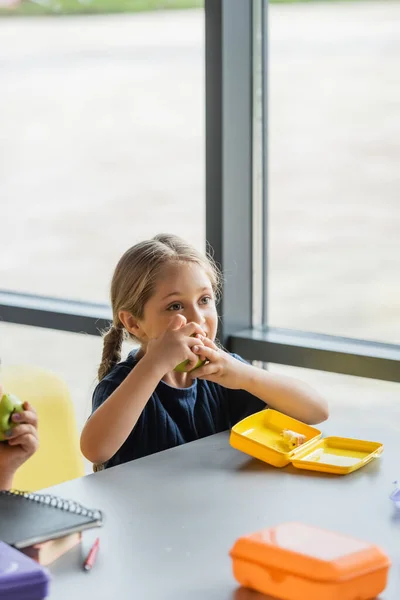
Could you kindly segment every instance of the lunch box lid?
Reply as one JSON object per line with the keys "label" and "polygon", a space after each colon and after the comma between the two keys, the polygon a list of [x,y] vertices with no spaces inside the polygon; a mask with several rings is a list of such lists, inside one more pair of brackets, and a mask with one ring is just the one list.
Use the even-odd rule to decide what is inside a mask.
{"label": "lunch box lid", "polygon": [[232,558],[248,561],[270,569],[282,572],[290,573],[299,577],[321,582],[338,582],[368,574],[379,569],[387,568],[391,565],[388,556],[377,546],[335,532],[327,531],[300,523],[286,523],[238,539],[230,552]]}

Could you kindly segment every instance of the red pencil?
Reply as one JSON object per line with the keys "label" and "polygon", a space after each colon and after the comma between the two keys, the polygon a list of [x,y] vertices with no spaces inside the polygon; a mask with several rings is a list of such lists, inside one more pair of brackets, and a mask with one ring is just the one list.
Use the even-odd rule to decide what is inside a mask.
{"label": "red pencil", "polygon": [[94,566],[99,547],[100,539],[98,538],[97,537],[91,548],[84,562],[83,566],[84,570],[89,571],[90,571],[93,566]]}

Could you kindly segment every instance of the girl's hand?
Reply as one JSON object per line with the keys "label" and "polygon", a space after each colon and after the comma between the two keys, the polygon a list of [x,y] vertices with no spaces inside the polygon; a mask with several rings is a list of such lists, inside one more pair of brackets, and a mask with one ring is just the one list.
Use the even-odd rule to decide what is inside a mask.
{"label": "girl's hand", "polygon": [[0,442],[0,479],[10,476],[12,477],[17,469],[37,451],[39,445],[37,427],[37,418],[36,411],[28,402],[24,402],[24,412],[12,414],[12,421],[17,424],[6,435],[7,442]]}
{"label": "girl's hand", "polygon": [[190,373],[191,378],[205,379],[231,389],[242,389],[261,400],[276,410],[308,424],[317,424],[327,419],[329,415],[329,409],[325,400],[314,390],[302,382],[294,379],[265,371],[249,364],[243,363],[217,347],[213,342],[207,339],[202,339],[204,346],[193,348],[193,352],[203,356],[210,362]]}
{"label": "girl's hand", "polygon": [[187,367],[188,371],[194,367],[198,361],[198,357],[193,351],[193,346],[203,346],[203,342],[197,336],[201,338],[205,338],[205,334],[199,325],[193,322],[188,323],[183,315],[175,315],[171,320],[167,329],[161,336],[149,342],[146,351],[146,361],[151,359],[153,363],[162,366],[163,375],[168,372],[172,371],[177,365],[186,360],[190,361]]}
{"label": "girl's hand", "polygon": [[243,365],[241,362],[223,350],[217,347],[214,342],[209,339],[200,336],[199,340],[204,344],[202,346],[198,345],[192,348],[193,352],[203,359],[207,360],[206,364],[190,373],[192,378],[204,379],[218,384],[230,389],[241,389]]}

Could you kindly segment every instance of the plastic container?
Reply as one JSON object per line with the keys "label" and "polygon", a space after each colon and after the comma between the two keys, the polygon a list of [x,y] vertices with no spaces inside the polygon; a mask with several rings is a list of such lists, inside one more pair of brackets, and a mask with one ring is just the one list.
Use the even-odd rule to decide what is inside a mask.
{"label": "plastic container", "polygon": [[47,570],[39,565],[33,560],[20,552],[14,548],[9,546],[3,542],[0,542],[0,598],[6,600],[42,600],[49,594],[49,583],[50,579]]}
{"label": "plastic container", "polygon": [[386,554],[376,546],[346,536],[297,523],[288,523],[238,539],[230,552],[233,563],[233,572],[236,579],[242,586],[250,588],[278,599],[292,600],[369,600],[378,596],[386,588],[389,569],[391,563]]}
{"label": "plastic container", "polygon": [[392,501],[397,511],[400,511],[400,487],[398,487],[398,483],[397,481],[393,483],[396,486],[394,490],[390,496],[390,498]]}
{"label": "plastic container", "polygon": [[[271,409],[267,409],[249,416],[235,425],[232,429],[230,437],[230,442],[233,447],[241,451],[276,467],[284,467],[292,463],[296,468],[343,475],[350,473],[364,466],[383,452],[383,447],[381,443],[338,437],[329,437],[322,439],[322,433],[317,429]],[[305,436],[306,440],[303,444],[296,448],[290,449],[282,436],[283,430],[290,430]]]}

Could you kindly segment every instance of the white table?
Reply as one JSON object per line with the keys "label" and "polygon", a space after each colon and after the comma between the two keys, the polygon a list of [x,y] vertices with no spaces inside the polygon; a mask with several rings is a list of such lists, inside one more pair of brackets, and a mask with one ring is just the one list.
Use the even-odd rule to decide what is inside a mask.
{"label": "white table", "polygon": [[[378,544],[388,552],[393,562],[388,589],[380,597],[384,600],[398,600],[400,595],[400,520],[394,519],[394,510],[388,498],[393,488],[392,483],[400,474],[400,435],[394,431],[373,429],[333,421],[324,426],[324,434],[344,435],[383,442],[386,446],[384,456],[357,472],[342,478],[297,470],[292,467],[275,469],[234,450],[229,446],[228,433],[216,435],[196,442],[52,488],[51,492],[104,511],[106,518],[104,528],[85,534],[83,547],[74,549],[51,566],[53,578],[50,598],[56,600],[113,600],[256,600],[259,596],[246,590],[238,590],[231,572],[231,563],[228,553],[235,540],[240,536],[282,522],[295,520],[339,531]],[[82,555],[100,533],[101,546],[96,565],[89,574],[82,571]]]}

